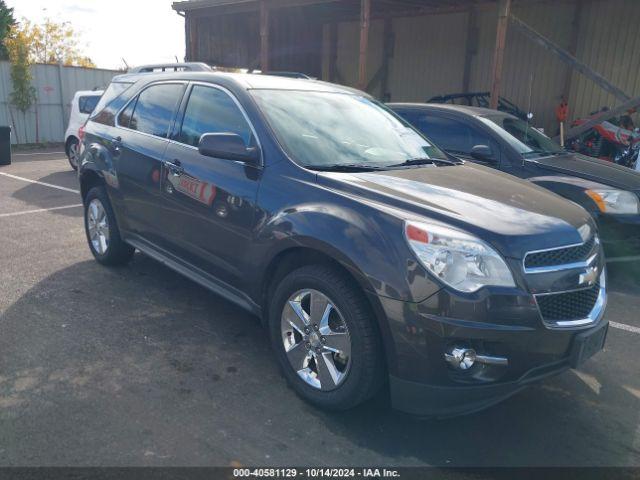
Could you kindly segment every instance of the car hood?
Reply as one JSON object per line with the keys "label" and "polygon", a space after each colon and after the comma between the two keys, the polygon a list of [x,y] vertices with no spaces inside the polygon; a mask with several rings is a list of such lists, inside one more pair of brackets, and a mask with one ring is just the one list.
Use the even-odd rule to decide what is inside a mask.
{"label": "car hood", "polygon": [[533,184],[479,165],[467,164],[452,166],[429,166],[375,172],[355,173],[322,172],[318,174],[318,182],[350,195],[379,209],[384,209],[404,218],[442,223],[468,231],[492,244],[506,256],[520,259],[528,251],[554,247],[582,242],[585,229],[585,223],[594,229],[591,217],[583,208]]}
{"label": "car hood", "polygon": [[575,153],[568,153],[566,154],[531,160],[525,160],[537,163],[541,167],[555,172],[572,175],[616,188],[640,192],[640,173],[628,168],[614,163]]}

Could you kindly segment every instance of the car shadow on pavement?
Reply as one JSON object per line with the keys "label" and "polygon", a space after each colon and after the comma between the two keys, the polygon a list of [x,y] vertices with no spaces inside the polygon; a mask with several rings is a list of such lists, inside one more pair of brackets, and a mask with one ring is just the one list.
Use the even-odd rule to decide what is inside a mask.
{"label": "car shadow on pavement", "polygon": [[[82,203],[79,194],[72,192],[58,189],[34,183],[24,183],[24,185],[13,192],[12,197],[38,209],[46,209]],[[71,171],[53,173],[36,179],[37,181],[69,189],[80,190],[75,172]],[[50,211],[55,214],[69,216],[78,216],[81,210],[77,209],[61,209]]]}
{"label": "car shadow on pavement", "polygon": [[463,417],[443,420],[420,420],[390,410],[384,395],[345,413],[324,413],[299,400],[280,375],[260,320],[139,253],[130,265],[113,270],[91,261],[79,262],[40,281],[0,316],[0,429],[5,437],[0,453],[0,465],[310,465],[440,465],[444,466],[579,465],[639,465],[638,433],[640,385],[627,377],[637,370],[611,350],[590,361],[580,375],[570,372],[531,388],[486,411]]}

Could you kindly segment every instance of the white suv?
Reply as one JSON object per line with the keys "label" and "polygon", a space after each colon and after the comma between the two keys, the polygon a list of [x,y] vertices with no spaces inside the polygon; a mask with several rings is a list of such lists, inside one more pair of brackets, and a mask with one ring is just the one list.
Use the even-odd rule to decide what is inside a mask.
{"label": "white suv", "polygon": [[71,109],[68,127],[65,134],[65,152],[73,169],[77,171],[77,164],[79,141],[79,136],[78,131],[85,123],[87,119],[96,106],[103,93],[103,90],[93,90],[91,91],[80,91],[76,92],[71,103]]}

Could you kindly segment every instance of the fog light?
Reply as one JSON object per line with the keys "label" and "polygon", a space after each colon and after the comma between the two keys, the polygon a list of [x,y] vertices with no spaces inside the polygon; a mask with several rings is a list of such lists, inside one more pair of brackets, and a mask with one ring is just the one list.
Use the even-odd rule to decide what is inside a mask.
{"label": "fog light", "polygon": [[466,348],[457,346],[452,348],[446,353],[444,355],[445,360],[456,369],[461,370],[467,370],[477,363],[488,365],[507,366],[508,364],[508,359],[504,357],[491,356],[487,355],[478,355],[475,350],[471,348]]}
{"label": "fog light", "polygon": [[445,360],[455,368],[462,370],[466,370],[472,367],[476,360],[476,353],[474,349],[468,348],[454,347],[449,353],[445,353]]}

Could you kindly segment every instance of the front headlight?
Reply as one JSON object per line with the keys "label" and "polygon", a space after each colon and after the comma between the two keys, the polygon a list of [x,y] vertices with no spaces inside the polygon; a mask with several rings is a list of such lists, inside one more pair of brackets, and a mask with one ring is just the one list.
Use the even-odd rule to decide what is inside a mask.
{"label": "front headlight", "polygon": [[601,212],[612,214],[637,214],[640,212],[638,198],[634,193],[622,190],[608,189],[592,189],[586,191],[586,194],[594,201]]}
{"label": "front headlight", "polygon": [[447,227],[426,224],[419,222],[405,222],[405,236],[409,245],[421,263],[426,269],[443,282],[455,289],[464,292],[474,292],[485,286],[515,287],[515,283],[512,275],[504,260],[496,251],[483,241],[467,233]]}

